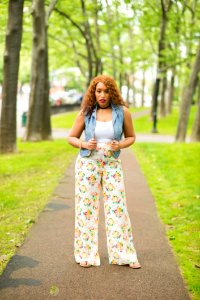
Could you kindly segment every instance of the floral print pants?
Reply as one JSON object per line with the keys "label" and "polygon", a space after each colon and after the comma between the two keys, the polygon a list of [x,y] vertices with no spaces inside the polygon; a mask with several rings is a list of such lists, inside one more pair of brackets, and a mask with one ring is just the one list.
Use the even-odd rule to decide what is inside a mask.
{"label": "floral print pants", "polygon": [[137,256],[133,241],[131,223],[127,209],[121,161],[120,159],[113,156],[108,144],[104,143],[97,143],[97,147],[89,157],[82,157],[78,155],[75,168],[75,227],[74,250],[75,261],[78,263],[85,261],[95,266],[100,266],[100,258],[98,250],[98,231],[99,209],[99,202],[100,190],[102,187],[103,196],[105,219],[105,223],[107,242],[108,255],[110,264],[116,264],[120,265],[133,263],[137,261]]}

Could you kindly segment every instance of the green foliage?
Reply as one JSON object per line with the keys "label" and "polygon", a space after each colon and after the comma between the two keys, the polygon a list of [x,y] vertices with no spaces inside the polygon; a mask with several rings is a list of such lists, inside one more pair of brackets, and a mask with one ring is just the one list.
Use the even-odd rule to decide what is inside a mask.
{"label": "green foliage", "polygon": [[171,145],[144,143],[138,143],[133,147],[152,192],[154,197],[159,215],[165,225],[166,233],[173,249],[182,274],[188,284],[188,288],[195,300],[199,299],[200,295],[199,282],[199,269],[200,264],[199,241],[199,237],[200,223],[199,214],[200,184],[199,179],[200,167],[198,163],[200,152],[200,144],[175,144]]}
{"label": "green foliage", "polygon": [[0,237],[0,272],[1,274],[11,256],[15,253],[16,249],[22,244],[28,231],[34,222],[35,223],[39,214],[42,210],[49,199],[50,196],[69,163],[77,151],[62,140],[58,140],[53,142],[29,143],[19,143],[18,147],[19,152],[15,154],[0,156]]}
{"label": "green foliage", "polygon": [[[93,76],[95,76],[95,54],[103,63],[103,73],[113,76],[118,82],[121,75],[123,85],[127,85],[127,78],[129,76],[130,88],[134,88],[135,94],[141,94],[142,72],[147,70],[146,75],[145,92],[146,96],[151,96],[158,57],[158,46],[162,14],[161,1],[152,0],[100,1],[84,0],[86,12],[84,16],[80,0],[69,1],[58,1],[48,21],[49,68],[51,80],[56,79],[61,82],[65,81],[65,88],[78,90],[84,92],[87,83],[89,54],[85,44],[91,35],[90,50],[96,49],[92,56]],[[196,51],[199,38],[200,18],[200,7],[197,1],[178,1],[173,1],[170,11],[167,15],[168,21],[166,30],[165,47],[162,53],[162,57],[168,72],[167,76],[170,81],[171,71],[175,72],[175,88],[173,101],[179,104],[183,89],[188,82]],[[23,22],[23,34],[19,75],[19,81],[23,83],[30,82],[32,35],[31,2],[25,0]],[[0,4],[1,15],[0,20],[0,54],[3,58],[7,17],[8,1],[4,0]],[[151,120],[144,118],[136,123],[136,131],[141,132],[150,132],[152,127]],[[165,130],[164,118],[158,126],[162,133],[174,133],[176,129]],[[0,82],[2,82],[3,60],[0,60]],[[47,12],[50,0],[46,0],[45,5]],[[62,12],[65,16],[60,14],[56,9]],[[197,91],[194,99],[197,100]],[[88,25],[89,31],[85,31]]]}
{"label": "green foliage", "polygon": [[[86,39],[77,27],[81,28],[84,32],[84,22],[88,20],[94,46],[97,54],[103,61],[104,72],[113,75],[113,54],[117,75],[121,72],[130,74],[140,70],[155,66],[157,58],[157,49],[161,16],[161,4],[156,0],[150,1],[118,1],[114,0],[110,1],[108,7],[105,1],[95,1],[85,0],[86,12],[86,16],[82,15],[81,2],[77,0],[71,2],[64,0],[57,3],[56,8],[68,15],[68,19],[54,11],[51,15],[48,21],[49,45],[49,57],[50,71],[57,69],[65,69],[78,67],[80,71],[77,76],[81,77],[84,86],[86,84],[88,68],[87,61],[87,51],[85,45]],[[168,16],[169,19],[166,36],[166,48],[164,53],[164,58],[169,66],[177,66],[177,75],[180,79],[178,85],[185,84],[185,79],[187,75],[187,65],[190,68],[196,49],[196,45],[199,37],[200,17],[200,7],[191,0],[186,2],[178,1],[173,2],[172,8]],[[23,82],[30,80],[32,33],[31,4],[29,1],[25,1],[24,9],[23,34],[19,79]],[[3,55],[7,15],[7,6],[8,1],[2,1],[0,5],[1,12],[0,23],[0,53]],[[70,78],[72,74],[65,74],[70,87],[74,87],[78,85]],[[46,1],[46,11],[50,2]],[[100,43],[100,48],[97,42],[98,38]],[[0,62],[0,69],[2,69],[2,62]],[[98,24],[98,32],[97,28],[95,24]]]}

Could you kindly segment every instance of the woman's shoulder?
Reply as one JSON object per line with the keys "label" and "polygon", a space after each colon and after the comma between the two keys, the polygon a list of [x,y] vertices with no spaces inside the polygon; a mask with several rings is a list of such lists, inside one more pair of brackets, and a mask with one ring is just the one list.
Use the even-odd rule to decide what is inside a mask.
{"label": "woman's shoulder", "polygon": [[129,111],[129,110],[125,104],[116,104],[118,105],[114,104],[114,107],[117,109],[125,111]]}
{"label": "woman's shoulder", "polygon": [[78,113],[78,116],[84,116],[84,112],[83,109],[80,109]]}
{"label": "woman's shoulder", "polygon": [[123,107],[124,114],[129,115],[130,113],[130,112],[128,108],[128,106],[127,108],[124,104]]}
{"label": "woman's shoulder", "polygon": [[76,119],[79,121],[84,121],[85,117],[85,115],[82,109],[78,112]]}
{"label": "woman's shoulder", "polygon": [[115,109],[116,109],[121,112],[124,116],[130,116],[131,114],[127,106],[125,105],[115,105]]}

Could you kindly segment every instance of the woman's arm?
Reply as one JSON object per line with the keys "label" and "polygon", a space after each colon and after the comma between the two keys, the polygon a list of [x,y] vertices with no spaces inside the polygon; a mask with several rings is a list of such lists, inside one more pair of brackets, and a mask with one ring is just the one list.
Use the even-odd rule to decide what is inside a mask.
{"label": "woman's arm", "polygon": [[123,123],[124,135],[125,139],[119,142],[118,141],[114,141],[112,142],[112,146],[111,150],[116,151],[120,149],[128,147],[134,143],[136,138],[136,137],[133,125],[131,114],[128,108],[124,106],[123,108],[124,110],[124,125]]}
{"label": "woman's arm", "polygon": [[82,111],[80,111],[77,116],[73,125],[68,135],[67,139],[69,143],[70,144],[75,147],[77,148],[81,148],[83,143],[80,138],[82,133],[84,129],[84,116]]}
{"label": "woman's arm", "polygon": [[67,138],[68,142],[73,146],[77,148],[83,148],[91,150],[94,150],[96,147],[96,141],[93,139],[92,139],[87,142],[83,142],[80,138],[85,126],[84,117],[84,115],[82,111],[80,111],[77,116],[73,125],[72,129],[71,129]]}

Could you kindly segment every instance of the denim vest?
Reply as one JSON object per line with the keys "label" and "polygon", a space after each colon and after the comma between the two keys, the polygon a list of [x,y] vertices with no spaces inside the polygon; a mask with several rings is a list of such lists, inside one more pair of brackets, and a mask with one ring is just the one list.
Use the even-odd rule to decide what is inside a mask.
{"label": "denim vest", "polygon": [[[112,120],[114,131],[114,139],[118,141],[122,139],[121,138],[123,133],[123,131],[124,113],[123,106],[119,105],[114,105],[111,101],[112,113]],[[91,115],[86,115],[85,118],[85,140],[88,141],[92,138],[94,138],[95,129],[96,123],[96,116],[97,106],[96,106],[93,111]],[[90,156],[91,152],[91,150],[85,149],[81,149],[80,152],[81,157],[85,157]],[[119,155],[121,151],[121,150],[117,150],[119,151],[113,151],[113,156],[117,159]]]}

